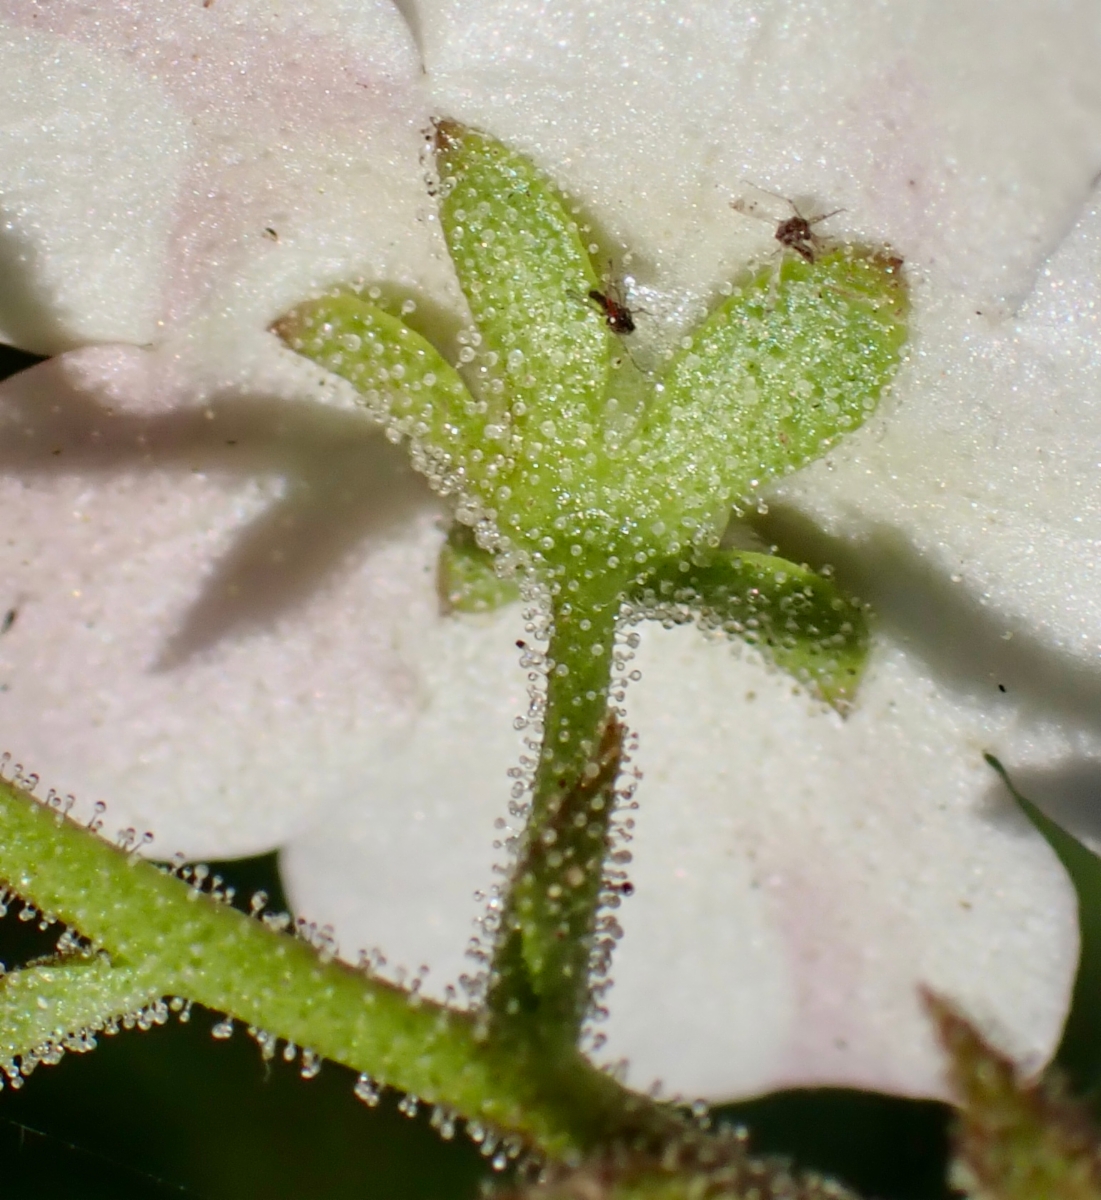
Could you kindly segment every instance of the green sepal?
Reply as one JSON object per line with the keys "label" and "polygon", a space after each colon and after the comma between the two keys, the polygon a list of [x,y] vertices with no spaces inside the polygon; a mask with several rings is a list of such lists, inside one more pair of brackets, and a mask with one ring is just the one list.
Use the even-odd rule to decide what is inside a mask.
{"label": "green sepal", "polygon": [[486,405],[472,397],[459,374],[428,341],[391,314],[348,292],[339,292],[300,303],[272,327],[289,348],[351,382],[363,398],[364,405],[391,431],[391,436],[409,438],[415,464],[443,494],[458,492],[477,501],[486,476],[501,467],[501,448],[494,449],[495,432],[486,416]]}
{"label": "green sepal", "polygon": [[437,587],[442,612],[481,613],[493,611],[520,599],[520,590],[515,578],[500,577],[494,566],[493,555],[478,545],[470,527],[456,523],[452,527],[439,555],[437,573]]}
{"label": "green sepal", "polygon": [[926,990],[923,996],[949,1060],[948,1075],[960,1107],[954,1138],[954,1157],[951,1182],[955,1191],[971,1200],[1101,1200],[1101,1136],[1086,1105],[1069,1097],[1057,1072],[1033,1079],[992,1046],[961,1011],[945,999]]}
{"label": "green sepal", "polygon": [[[587,296],[599,285],[575,217],[551,182],[526,158],[484,134],[450,121],[437,126],[437,159],[441,188],[440,222],[460,281],[487,349],[497,356],[497,375],[519,422],[538,428],[544,419],[561,417],[567,426],[596,412],[603,397],[614,337]],[[517,398],[525,404],[526,414],[515,413]]]}
{"label": "green sepal", "polygon": [[606,418],[613,350],[622,366],[618,341],[587,294],[599,285],[575,215],[553,185],[524,157],[482,133],[446,121],[438,126],[437,153],[441,193],[441,226],[480,335],[480,356],[473,362],[478,392],[509,434],[510,466],[497,473],[498,488],[491,502],[501,535],[535,561],[560,559],[566,545],[590,544],[593,538],[607,545],[631,508],[620,487]]}
{"label": "green sepal", "polygon": [[140,1010],[162,996],[156,982],[133,968],[114,966],[105,956],[72,958],[10,972],[0,980],[0,1060],[9,1063],[15,1056],[41,1055],[48,1047],[89,1048],[86,1038],[104,1027],[110,1021]]}
{"label": "green sepal", "polygon": [[835,707],[844,708],[854,695],[868,655],[869,632],[864,608],[843,594],[830,579],[785,559],[749,551],[716,551],[708,554],[667,561],[635,589],[634,600],[648,616],[675,621],[697,620],[705,629],[718,629],[746,641],[776,665],[813,688]]}
{"label": "green sepal", "polygon": [[728,506],[752,505],[761,486],[824,454],[840,436],[858,427],[874,409],[896,370],[907,335],[908,292],[898,258],[867,248],[848,246],[819,255],[812,263],[792,255],[750,277],[701,325],[670,365],[643,434],[648,447],[642,458],[664,482],[670,513],[695,514],[704,522],[722,520]]}

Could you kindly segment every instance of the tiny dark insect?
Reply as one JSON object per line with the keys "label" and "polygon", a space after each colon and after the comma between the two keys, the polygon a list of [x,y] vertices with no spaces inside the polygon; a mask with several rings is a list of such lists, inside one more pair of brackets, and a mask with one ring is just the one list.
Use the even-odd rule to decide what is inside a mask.
{"label": "tiny dark insect", "polygon": [[607,272],[603,277],[606,290],[594,288],[589,289],[584,298],[580,293],[571,291],[570,295],[579,303],[592,302],[602,314],[607,328],[619,335],[627,335],[633,333],[636,329],[634,314],[646,310],[629,308],[622,287],[614,271],[613,264],[609,259]]}
{"label": "tiny dark insect", "polygon": [[605,321],[609,329],[616,333],[625,335],[634,332],[636,328],[632,312],[625,303],[609,294],[594,288],[589,290],[588,298],[600,307],[603,312]]}
{"label": "tiny dark insect", "polygon": [[0,622],[0,635],[6,634],[13,626],[18,616],[19,610],[15,607],[7,610]]}
{"label": "tiny dark insect", "polygon": [[[808,262],[813,263],[821,246],[820,240],[814,232],[814,226],[844,211],[840,208],[811,218],[805,217],[790,198],[750,184],[758,190],[779,199],[792,208],[794,216],[777,222],[774,237],[784,248],[793,250]],[[756,206],[739,198],[730,202],[732,208],[744,215],[770,221],[774,219],[757,211]]]}

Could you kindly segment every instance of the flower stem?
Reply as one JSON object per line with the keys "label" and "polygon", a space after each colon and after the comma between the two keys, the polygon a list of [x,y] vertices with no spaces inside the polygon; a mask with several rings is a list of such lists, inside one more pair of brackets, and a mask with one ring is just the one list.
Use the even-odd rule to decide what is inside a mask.
{"label": "flower stem", "polygon": [[[488,1122],[555,1156],[573,1156],[609,1138],[646,1137],[679,1127],[676,1119],[590,1067],[575,1049],[548,1060],[539,1047],[504,1043],[488,1035],[484,1014],[454,1012],[335,961],[324,961],[313,948],[211,898],[172,875],[108,843],[0,779],[0,874],[27,903],[74,927],[110,955],[110,965],[76,960],[10,973],[0,985],[0,1016],[42,998],[53,1010],[54,1020],[14,1021],[0,1036],[6,1055],[30,1054],[47,1041],[56,1044],[104,1023],[113,1006],[141,1004],[154,997],[180,996],[218,1010],[429,1102],[447,1105],[463,1116]],[[21,1032],[38,1046],[14,1044]]]}
{"label": "flower stem", "polygon": [[609,826],[622,750],[623,728],[608,711],[608,694],[623,579],[607,571],[592,575],[587,591],[555,596],[552,603],[553,626],[549,648],[542,748],[533,783],[530,816],[504,913],[501,935],[492,970],[489,1003],[498,1024],[531,1030],[549,1047],[575,1043],[590,1000],[590,964],[604,863],[609,847]]}

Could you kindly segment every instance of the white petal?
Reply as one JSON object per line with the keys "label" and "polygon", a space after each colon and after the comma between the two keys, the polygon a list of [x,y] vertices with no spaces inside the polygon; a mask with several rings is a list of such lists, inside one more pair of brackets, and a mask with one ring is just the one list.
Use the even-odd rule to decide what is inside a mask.
{"label": "white petal", "polygon": [[13,536],[4,543],[4,609],[19,614],[0,645],[0,745],[86,804],[107,798],[111,825],[155,829],[156,852],[225,855],[266,849],[313,818],[348,786],[416,703],[400,651],[390,643],[385,612],[422,581],[423,560],[402,547],[412,527],[438,540],[428,493],[353,407],[350,390],[281,347],[266,328],[274,317],[320,287],[362,276],[455,307],[456,288],[425,189],[420,158],[427,116],[419,64],[406,27],[389,3],[326,2],[288,10],[269,3],[169,6],[137,0],[103,10],[2,0],[0,15],[10,79],[13,144],[0,167],[0,244],[27,258],[11,308],[31,323],[17,330],[0,310],[5,335],[40,350],[109,337],[155,342],[156,349],[101,348],[75,352],[3,385],[0,489]]}
{"label": "white petal", "polygon": [[[182,183],[188,149],[188,124],[163,88],[123,62],[110,62],[85,47],[9,26],[0,30],[0,71],[8,82],[0,102],[0,206],[4,217],[0,248],[6,284],[0,303],[1,340],[46,354],[79,340],[127,340],[140,343],[154,340],[167,268],[165,249],[169,242],[175,194]],[[65,186],[65,173],[83,186]]]}
{"label": "white petal", "polygon": [[[637,830],[631,876],[637,892],[617,913],[626,933],[616,952],[604,1059],[628,1058],[631,1083],[644,1088],[659,1078],[667,1091],[719,1099],[787,1085],[844,1084],[940,1096],[940,1058],[917,1000],[919,984],[940,988],[995,1025],[1008,1049],[1028,1062],[1043,1062],[1058,1039],[1077,952],[1074,894],[1054,855],[1015,810],[980,757],[984,748],[1033,747],[1036,762],[1056,760],[1069,746],[1056,731],[1027,725],[1011,710],[991,717],[952,692],[898,646],[882,645],[855,712],[846,722],[798,693],[791,680],[690,629],[643,628],[642,681],[628,692],[629,720],[640,734]],[[366,790],[283,853],[284,870],[298,911],[334,927],[346,958],[371,945],[411,969],[428,963],[431,995],[476,966],[460,957],[478,910],[471,896],[498,882],[488,844],[492,819],[506,816],[504,774],[519,759],[507,719],[523,709],[522,680],[512,644],[518,619],[513,609],[489,621],[443,620],[423,639],[427,706],[406,739],[392,745]]]}
{"label": "white petal", "polygon": [[418,59],[402,19],[388,2],[353,5],[340,0],[288,8],[257,0],[248,3],[169,5],[143,0],[91,9],[71,2],[43,7],[28,0],[2,0],[0,60],[8,84],[0,115],[6,139],[0,174],[0,256],[16,265],[17,292],[3,301],[0,324],[9,340],[46,353],[84,342],[112,340],[148,343],[175,336],[199,373],[227,375],[250,348],[239,345],[299,299],[322,286],[362,276],[442,297],[454,286],[434,228],[420,161],[427,115]]}
{"label": "white petal", "polygon": [[[921,983],[943,989],[993,1026],[1008,1051],[1038,1066],[1057,1042],[1077,952],[1073,891],[1051,852],[1014,810],[982,762],[983,749],[1054,774],[1101,750],[1062,661],[1038,643],[1020,658],[1031,690],[1018,697],[969,662],[1006,630],[951,604],[934,568],[925,591],[908,590],[922,568],[859,542],[841,565],[890,605],[875,665],[849,722],[811,707],[786,681],[687,630],[646,632],[642,680],[627,702],[642,739],[635,896],[621,911],[626,934],[617,956],[605,1055],[628,1057],[635,1085],[661,1078],[667,1091],[722,1097],[795,1084],[846,1084],[941,1096],[940,1058],[916,999]],[[588,207],[612,242],[641,256],[632,265],[642,282],[700,299],[767,241],[726,207],[748,179],[821,206],[845,205],[844,229],[898,246],[917,280],[918,348],[940,372],[956,372],[970,337],[958,296],[989,314],[1011,309],[1030,288],[1039,261],[1067,226],[1101,158],[1096,23],[1091,8],[1018,3],[996,31],[981,5],[810,8],[790,4],[658,6],[466,5],[408,1],[438,108],[527,150]],[[495,716],[472,680],[462,698],[441,678],[431,712],[434,770],[420,740],[403,751],[364,808],[290,848],[285,863],[298,907],[314,919],[333,922],[345,947],[376,944],[397,961],[433,965],[435,995],[457,971],[472,915],[469,895],[494,881],[465,821],[499,812],[480,790],[507,767],[504,740],[475,763],[468,744]],[[338,830],[357,828],[373,881],[356,896],[324,882],[343,855]],[[406,776],[435,803],[432,835],[386,804]],[[421,852],[428,839],[451,846],[443,907]],[[849,514],[842,486],[832,491],[830,558],[846,548]],[[787,508],[784,529],[820,552],[825,540]],[[938,470],[940,443],[923,445],[907,470]],[[830,467],[826,463],[797,495],[810,512]],[[956,341],[952,355],[923,351],[935,336]],[[882,427],[863,440],[872,467]],[[911,651],[904,644],[923,620],[928,631]],[[957,499],[943,536],[965,518]],[[465,664],[470,632],[453,634]],[[503,617],[497,645],[510,641]]]}
{"label": "white petal", "polygon": [[505,881],[495,867],[507,867],[509,858],[502,844],[510,825],[508,770],[518,767],[525,746],[514,722],[528,710],[528,682],[514,642],[524,634],[519,605],[493,616],[444,618],[419,608],[412,613],[405,638],[417,648],[415,675],[424,702],[416,720],[390,740],[357,785],[321,823],[281,851],[281,873],[298,912],[320,924],[333,924],[345,958],[355,963],[360,951],[378,947],[392,965],[410,972],[429,966],[424,993],[444,1000],[449,984],[461,993],[463,976],[476,977],[482,966],[465,953],[493,889]]}
{"label": "white petal", "polygon": [[213,399],[208,407],[150,412],[137,403],[156,384],[158,364],[142,350],[76,351],[14,377],[0,389],[0,506],[7,516],[0,546],[0,612],[16,614],[0,641],[0,747],[62,793],[75,792],[86,811],[96,799],[109,801],[108,832],[131,825],[156,832],[155,853],[224,856],[264,850],[310,823],[373,770],[387,743],[424,702],[413,664],[418,648],[403,645],[393,632],[407,612],[432,607],[431,551],[442,537],[427,489],[364,415],[262,397]]}
{"label": "white petal", "polygon": [[[421,493],[361,424],[273,402],[305,393],[307,375],[262,330],[280,310],[321,284],[363,273],[453,303],[453,282],[426,214],[417,156],[424,113],[412,57],[381,6],[276,15],[270,4],[185,10],[135,2],[101,12],[4,0],[0,13],[46,100],[22,111],[46,131],[51,175],[38,187],[14,156],[0,250],[33,248],[21,305],[37,301],[23,343],[49,349],[107,336],[134,339],[164,319],[158,353],[103,351],[41,367],[4,391],[20,418],[5,431],[4,511],[30,514],[0,552],[16,615],[0,646],[0,737],[61,789],[112,799],[111,823],[158,829],[158,851],[246,852],[320,822],[287,852],[288,879],[305,914],[334,924],[346,950],[377,943],[395,960],[433,966],[432,992],[459,972],[478,890],[494,884],[491,819],[505,813],[525,680],[514,661],[515,613],[485,622],[439,622],[427,578],[439,539]],[[1040,767],[1096,750],[1089,730],[1044,728],[972,670],[946,683],[943,629],[919,645],[932,669],[889,642],[849,724],[812,709],[783,681],[684,630],[649,636],[631,710],[643,736],[636,886],[612,991],[609,1053],[629,1055],[638,1084],[660,1074],[669,1090],[720,1095],[817,1080],[937,1092],[936,1059],[914,1001],[916,983],[930,981],[1001,1025],[1007,1048],[1041,1059],[1055,1040],[1075,954],[1070,887],[1041,840],[997,807],[979,752],[990,745]],[[726,207],[745,179],[847,209],[846,228],[893,241],[930,281],[919,326],[929,382],[967,356],[970,333],[944,298],[954,288],[983,305],[1013,303],[1072,211],[1098,161],[1096,43],[1090,9],[1020,3],[991,28],[976,6],[832,6],[825,17],[791,5],[598,8],[592,20],[543,6],[422,6],[418,21],[439,106],[531,151],[641,258],[639,276],[699,298],[770,237]],[[119,191],[92,182],[74,149],[154,85],[150,118],[170,149],[143,178],[108,136],[98,161],[121,162]],[[1011,607],[1039,670],[1025,698],[1074,702],[1052,572],[1041,581],[1042,612]],[[94,93],[76,137],[61,127],[74,72],[86,72]],[[940,538],[956,535],[967,456],[946,459],[950,501]],[[105,255],[103,222],[121,244],[112,290],[86,281]],[[972,360],[932,407],[975,394]],[[922,462],[935,462],[947,428],[928,414]],[[926,520],[925,483],[888,500]],[[854,449],[846,490],[869,469],[893,488],[889,469],[861,459]],[[977,536],[979,568],[999,582],[1008,570]],[[853,526],[841,488],[832,498],[836,539]],[[82,188],[96,203],[78,238]],[[175,190],[168,206],[149,183],[164,177]],[[896,514],[904,547],[923,543]],[[123,216],[132,208],[148,232],[131,233]],[[292,553],[286,576],[270,553]]]}
{"label": "white petal", "polygon": [[[638,254],[632,268],[643,282],[705,295],[741,266],[751,245],[768,250],[770,229],[732,213],[728,201],[747,192],[746,180],[808,204],[808,211],[847,210],[826,229],[893,243],[912,265],[989,306],[1025,294],[1039,258],[1066,228],[1101,161],[1101,33],[1094,6],[1083,1],[1054,8],[1042,0],[1012,0],[993,21],[987,4],[942,0],[870,8],[856,0],[810,5],[787,0],[584,5],[538,0],[406,0],[438,108],[529,152],[590,211],[613,244]],[[765,198],[780,217],[790,215],[783,202]]]}
{"label": "white petal", "polygon": [[1078,747],[1072,740],[1021,719],[1019,711],[985,712],[937,679],[922,662],[889,641],[881,643],[848,720],[813,705],[780,673],[769,674],[692,629],[648,630],[638,657],[643,681],[628,697],[629,718],[642,734],[633,895],[620,912],[625,933],[614,964],[606,1056],[629,1060],[631,1082],[644,1087],[657,1077],[672,1091],[709,1096],[752,1093],[782,1086],[847,1085],[922,1095],[943,1095],[940,1054],[917,996],[922,983],[952,996],[991,1027],[1014,1057],[1039,1067],[1058,1042],[1077,955],[1074,895],[1054,855],[1019,815],[981,757],[986,748],[1054,762]]}
{"label": "white petal", "polygon": [[[1101,699],[1096,663],[1101,616],[1100,495],[1101,430],[1096,419],[1101,221],[1096,202],[1055,256],[1019,316],[1001,326],[997,320],[1029,294],[1042,261],[1076,214],[1101,161],[1101,78],[1095,70],[1101,32],[1094,5],[1015,0],[993,24],[985,4],[926,2],[868,12],[867,6],[758,3],[585,9],[571,5],[466,5],[459,33],[451,0],[410,1],[438,105],[530,149],[626,247],[639,250],[641,280],[706,289],[736,268],[746,249],[726,202],[745,179],[846,212],[833,227],[891,241],[905,256],[915,285],[913,355],[879,421],[781,490],[766,532],[814,561],[828,561],[978,695],[994,698],[997,683],[1078,719]],[[940,611],[972,617],[958,643],[944,643]]]}

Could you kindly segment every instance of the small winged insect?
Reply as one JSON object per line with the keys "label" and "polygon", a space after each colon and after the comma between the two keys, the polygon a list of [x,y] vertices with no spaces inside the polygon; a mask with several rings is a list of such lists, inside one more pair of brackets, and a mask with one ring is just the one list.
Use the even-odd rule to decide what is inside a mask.
{"label": "small winged insect", "polygon": [[[792,250],[808,262],[813,263],[821,247],[821,241],[813,230],[815,226],[844,211],[840,208],[824,214],[808,218],[802,214],[794,202],[789,198],[750,184],[758,190],[777,199],[790,206],[793,216],[776,222],[774,236],[783,248]],[[731,207],[744,215],[771,222],[775,219],[758,211],[756,205],[739,198],[731,201]]]}
{"label": "small winged insect", "polygon": [[608,328],[619,335],[627,335],[633,333],[636,328],[634,313],[644,311],[640,309],[633,310],[628,306],[621,285],[616,278],[609,262],[609,270],[605,278],[606,291],[595,288],[589,289],[585,297],[576,292],[569,293],[581,303],[591,302],[601,313]]}
{"label": "small winged insect", "polygon": [[633,333],[636,327],[631,309],[620,299],[612,294],[611,289],[606,293],[594,288],[589,290],[588,298],[600,307],[603,312],[605,321],[609,329],[618,334],[628,334]]}

